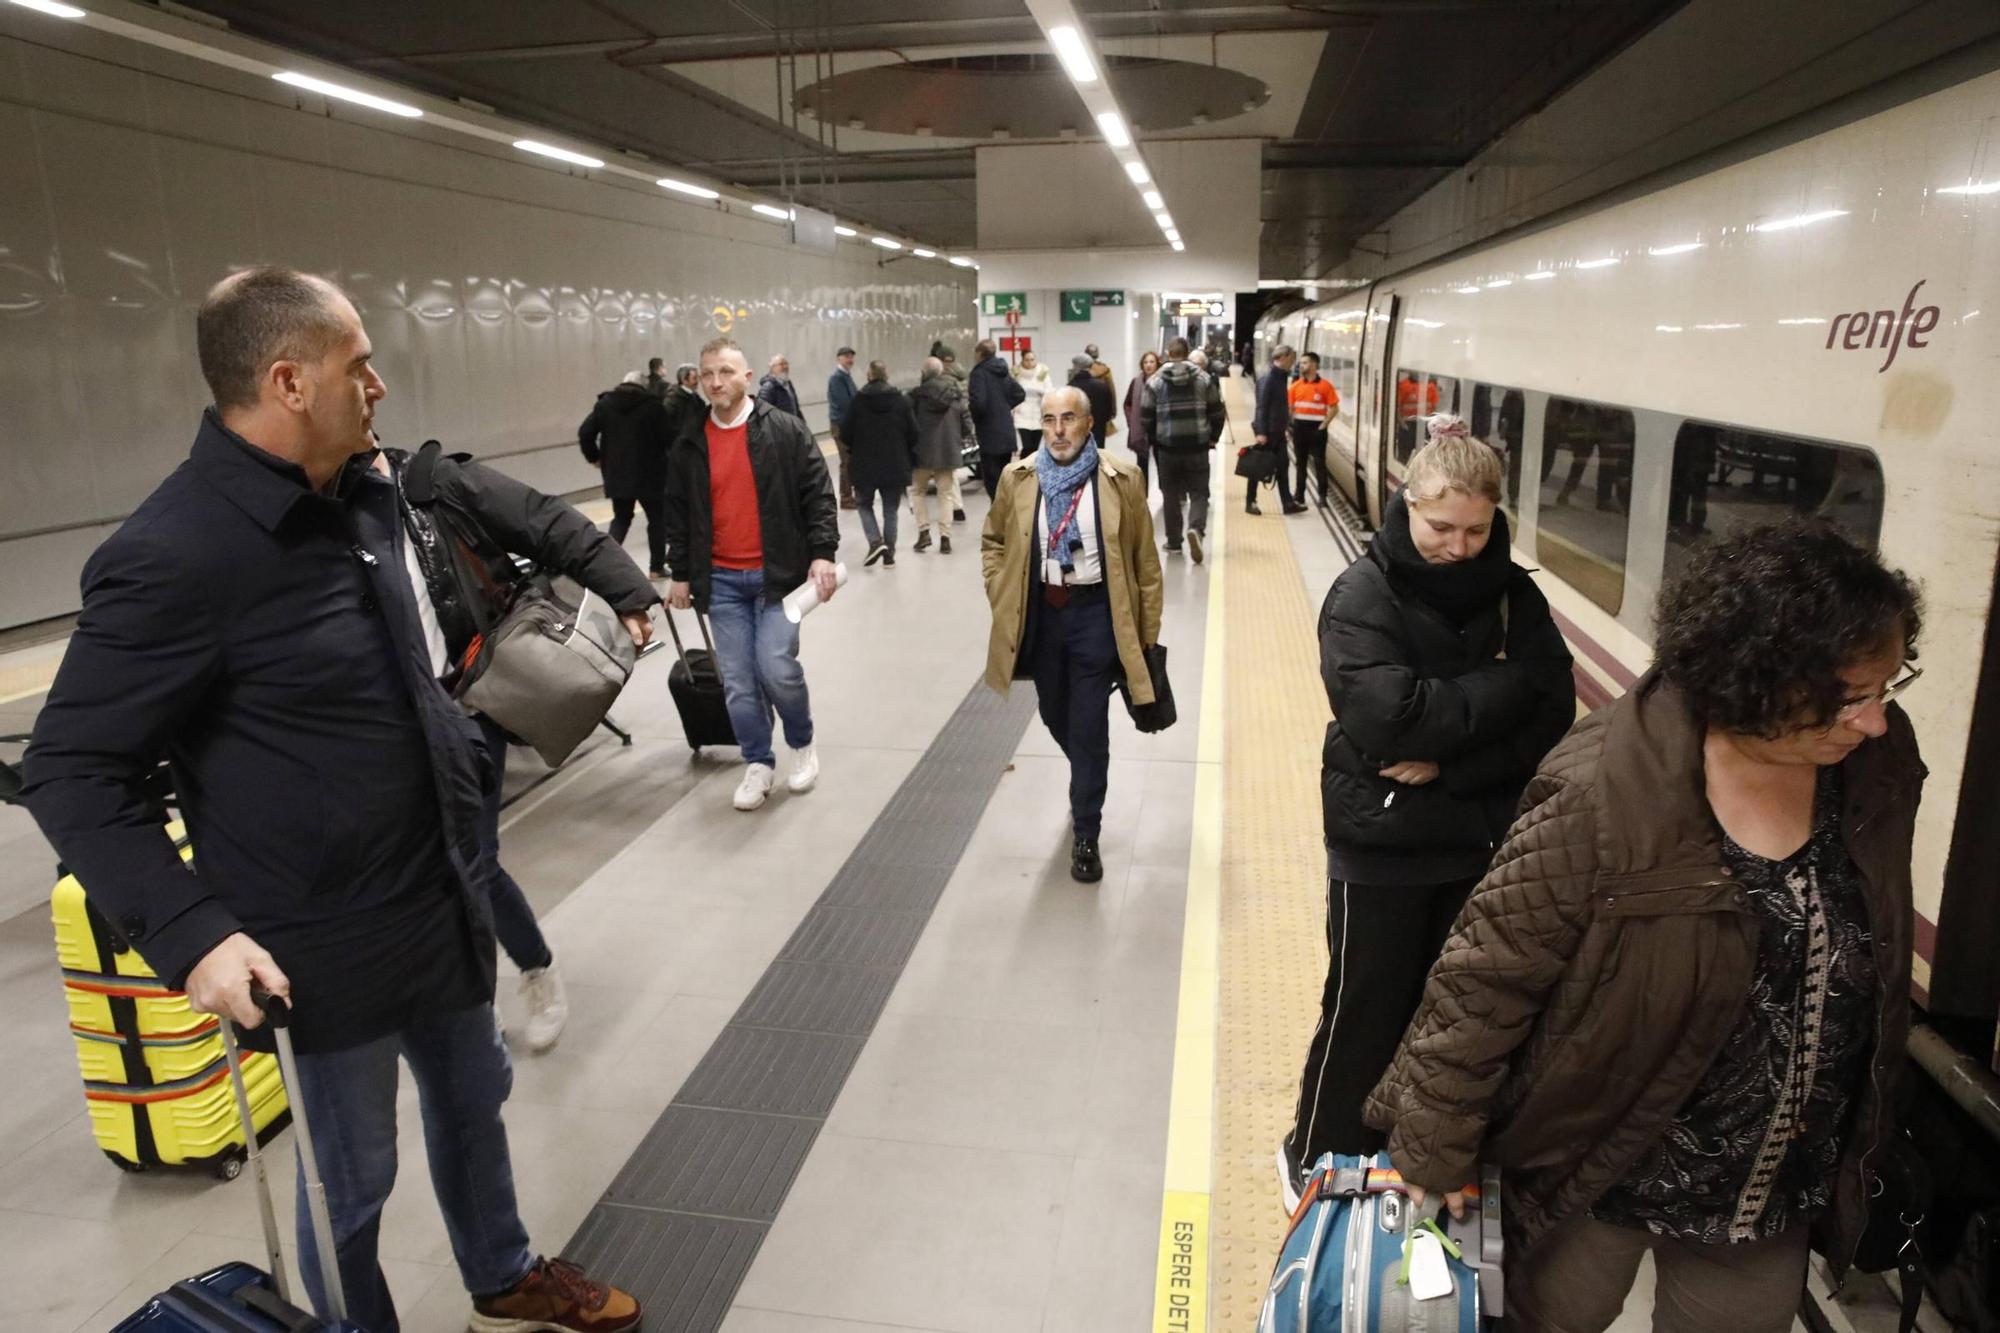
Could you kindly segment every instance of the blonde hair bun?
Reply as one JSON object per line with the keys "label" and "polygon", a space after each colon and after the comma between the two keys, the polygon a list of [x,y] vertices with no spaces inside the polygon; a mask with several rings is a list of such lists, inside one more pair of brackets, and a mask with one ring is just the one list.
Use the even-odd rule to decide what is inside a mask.
{"label": "blonde hair bun", "polygon": [[1411,457],[1405,469],[1406,502],[1421,504],[1437,500],[1450,490],[1472,497],[1482,497],[1498,505],[1503,500],[1502,469],[1499,455],[1484,441],[1472,434],[1466,421],[1457,415],[1438,413],[1423,419],[1427,443]]}

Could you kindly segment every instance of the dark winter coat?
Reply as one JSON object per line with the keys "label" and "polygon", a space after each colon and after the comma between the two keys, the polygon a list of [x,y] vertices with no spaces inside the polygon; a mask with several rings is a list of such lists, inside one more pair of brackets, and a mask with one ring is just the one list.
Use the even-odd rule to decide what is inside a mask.
{"label": "dark winter coat", "polygon": [[1020,440],[1013,423],[1012,412],[1026,397],[1026,391],[1013,377],[1004,358],[993,356],[974,364],[968,382],[971,416],[982,454],[1011,455],[1019,448]]}
{"label": "dark winter coat", "polygon": [[661,399],[642,384],[622,384],[599,396],[595,407],[578,428],[578,441],[585,460],[601,468],[605,496],[617,501],[657,497],[665,483],[666,454],[673,441],[671,420]]}
{"label": "dark winter coat", "polygon": [[1147,383],[1140,405],[1141,421],[1150,446],[1163,452],[1207,450],[1219,440],[1226,426],[1226,413],[1217,382],[1207,373],[1185,360],[1168,360]]}
{"label": "dark winter coat", "polygon": [[[1759,941],[1759,916],[1727,866],[1702,777],[1704,732],[1681,694],[1649,673],[1629,693],[1584,719],[1540,766],[1495,862],[1462,910],[1395,1059],[1366,1106],[1368,1122],[1389,1133],[1388,1150],[1404,1177],[1433,1191],[1460,1188],[1483,1162],[1506,1172],[1508,1260],[1512,1264],[1564,1220],[1584,1213],[1666,1133],[1726,1041],[1748,1003]],[[1853,1105],[1831,1207],[1813,1224],[1814,1242],[1840,1275],[1852,1261],[1868,1212],[1865,1171],[1891,1129],[1909,1022],[1913,911],[1910,860],[1924,769],[1907,715],[1891,703],[1887,734],[1862,743],[1843,763],[1841,837],[1863,881],[1878,984],[1872,1069]]]}
{"label": "dark winter coat", "polygon": [[803,413],[795,386],[788,380],[782,380],[771,374],[767,374],[760,379],[757,395],[758,399],[803,420]]}
{"label": "dark winter coat", "polygon": [[1290,372],[1273,364],[1257,382],[1252,426],[1253,434],[1265,436],[1265,447],[1282,449],[1290,419],[1288,392],[1290,381]]}
{"label": "dark winter coat", "polygon": [[910,399],[885,381],[871,381],[862,388],[850,406],[844,428],[844,439],[848,448],[850,474],[854,487],[881,490],[907,489],[912,479],[912,462],[917,446],[918,430]]}
{"label": "dark winter coat", "polygon": [[675,385],[668,391],[664,401],[670,424],[669,445],[680,438],[691,422],[698,422],[708,411],[706,401],[694,390]]}
{"label": "dark winter coat", "polygon": [[[1575,719],[1572,660],[1543,596],[1528,572],[1510,562],[1505,516],[1496,512],[1494,529],[1482,556],[1490,586],[1506,590],[1460,624],[1416,595],[1392,554],[1391,525],[1407,533],[1408,513],[1399,494],[1367,554],[1335,579],[1319,618],[1322,674],[1333,713],[1322,751],[1322,810],[1331,874],[1362,884],[1426,884],[1473,878],[1484,871],[1536,766]],[[1410,759],[1439,763],[1439,778],[1414,786],[1379,776],[1379,770]]]}
{"label": "dark winter coat", "polygon": [[1093,420],[1093,434],[1101,446],[1108,436],[1107,426],[1116,424],[1117,405],[1110,386],[1085,368],[1077,371],[1070,381],[1070,386],[1082,390],[1088,399]]}
{"label": "dark winter coat", "polygon": [[[839,542],[838,507],[824,455],[802,419],[759,400],[747,421],[747,446],[757,491],[763,550],[764,597],[774,603],[803,583],[813,560],[834,560]],[[664,524],[671,578],[688,583],[697,608],[708,610],[713,568],[713,507],[706,427],[709,415],[705,413],[686,424],[669,457]]]}
{"label": "dark winter coat", "polygon": [[962,464],[965,443],[975,438],[964,394],[954,379],[947,374],[927,375],[911,397],[918,433],[915,465],[920,468],[949,471],[957,469]]}
{"label": "dark winter coat", "polygon": [[645,387],[664,402],[676,385],[674,380],[657,372],[648,371]]}

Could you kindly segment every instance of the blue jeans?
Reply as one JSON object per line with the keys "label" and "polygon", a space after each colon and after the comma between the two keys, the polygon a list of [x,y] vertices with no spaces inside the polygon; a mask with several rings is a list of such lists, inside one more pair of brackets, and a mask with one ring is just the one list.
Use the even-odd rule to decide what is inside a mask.
{"label": "blue jeans", "polygon": [[722,677],[728,711],[746,764],[776,765],[772,739],[772,709],[782,722],[787,745],[796,750],[812,744],[813,729],[808,692],[802,666],[798,661],[799,627],[788,620],[779,604],[764,601],[764,576],[762,570],[740,571],[717,568],[713,571],[709,610],[717,664]]}
{"label": "blue jeans", "polygon": [[483,800],[478,832],[482,843],[493,856],[495,871],[490,888],[490,901],[497,938],[511,960],[524,972],[548,966],[553,957],[523,890],[499,862],[499,823],[507,748],[505,729],[482,714],[479,718],[492,770],[491,784]]}
{"label": "blue jeans", "polygon": [[[305,1106],[324,1183],[350,1319],[372,1333],[397,1333],[400,1324],[376,1256],[381,1213],[397,1172],[396,1105],[399,1055],[408,1062],[417,1085],[432,1181],[463,1282],[475,1297],[499,1293],[513,1287],[536,1262],[519,1214],[501,1107],[511,1091],[512,1069],[489,1004],[422,1017],[396,1034],[347,1050],[298,1056],[299,1086],[287,1091]],[[326,1305],[302,1179],[298,1206],[299,1264],[315,1308],[324,1316]]]}
{"label": "blue jeans", "polygon": [[[857,486],[855,490],[859,520],[865,537],[871,547],[878,544],[886,545],[892,555],[895,550],[898,532],[898,512],[905,495],[905,487],[890,488]],[[876,497],[881,498],[883,513],[879,528],[875,510]],[[946,497],[940,497],[941,507]]]}

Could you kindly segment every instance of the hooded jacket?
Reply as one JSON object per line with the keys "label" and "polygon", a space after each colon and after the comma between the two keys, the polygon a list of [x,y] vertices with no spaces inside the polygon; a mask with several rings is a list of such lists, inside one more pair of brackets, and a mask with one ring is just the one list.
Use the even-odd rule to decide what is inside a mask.
{"label": "hooded jacket", "polygon": [[844,438],[847,445],[851,483],[857,488],[894,491],[907,488],[912,478],[912,458],[917,447],[918,429],[909,398],[885,381],[870,381],[857,393],[845,419]]}
{"label": "hooded jacket", "polygon": [[1013,409],[1025,400],[1026,391],[1013,377],[1005,360],[996,355],[974,364],[970,373],[968,387],[972,420],[982,454],[1012,455],[1021,445],[1013,423]]}
{"label": "hooded jacket", "polygon": [[665,485],[666,454],[673,441],[672,420],[660,398],[643,384],[624,383],[600,395],[594,408],[577,429],[578,442],[585,460],[601,468],[605,496],[617,501],[655,497]]}
{"label": "hooded jacket", "polygon": [[951,471],[957,469],[963,460],[965,443],[975,439],[968,407],[955,380],[945,373],[928,374],[910,396],[918,433],[915,466],[931,470]]}
{"label": "hooded jacket", "polygon": [[[1760,936],[1756,912],[1724,862],[1718,827],[1704,792],[1703,730],[1680,693],[1649,672],[1631,692],[1584,719],[1540,766],[1504,845],[1454,925],[1397,1055],[1366,1105],[1367,1121],[1390,1134],[1388,1149],[1404,1177],[1433,1191],[1460,1188],[1483,1161],[1507,1171],[1508,1260],[1513,1263],[1558,1224],[1589,1209],[1664,1134],[1719,1052],[1746,1005]],[[1864,884],[1876,969],[1876,1035],[1867,1082],[1856,1097],[1831,1206],[1814,1224],[1814,1242],[1840,1277],[1851,1263],[1867,1218],[1867,1166],[1890,1130],[1908,1028],[1913,916],[1910,857],[1924,769],[1908,717],[1891,703],[1886,735],[1863,743],[1844,761],[1841,836]]]}

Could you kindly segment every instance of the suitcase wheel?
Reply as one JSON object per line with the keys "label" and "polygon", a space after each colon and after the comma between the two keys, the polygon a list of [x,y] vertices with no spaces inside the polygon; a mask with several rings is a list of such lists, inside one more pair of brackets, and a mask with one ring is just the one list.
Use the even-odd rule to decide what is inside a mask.
{"label": "suitcase wheel", "polygon": [[222,1181],[233,1181],[241,1175],[248,1154],[233,1152],[218,1159],[210,1168],[215,1177]]}
{"label": "suitcase wheel", "polygon": [[116,1153],[106,1150],[104,1155],[116,1166],[122,1171],[133,1174],[145,1173],[149,1168],[145,1163],[132,1161],[121,1156]]}

